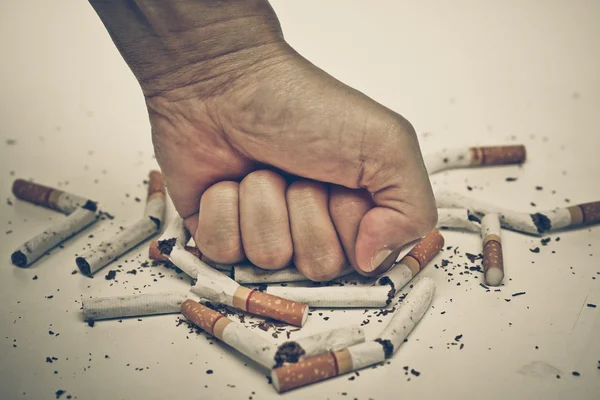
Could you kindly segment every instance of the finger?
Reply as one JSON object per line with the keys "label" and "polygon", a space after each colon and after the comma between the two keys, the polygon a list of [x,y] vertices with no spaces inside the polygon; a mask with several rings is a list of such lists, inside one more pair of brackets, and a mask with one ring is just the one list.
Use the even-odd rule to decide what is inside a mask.
{"label": "finger", "polygon": [[240,184],[239,191],[240,219],[240,229],[244,251],[249,261],[262,268],[269,269],[278,269],[284,267],[290,263],[293,253],[293,247],[289,224],[288,213],[286,202],[286,192],[287,184],[283,177],[276,173],[268,170],[260,170],[251,173],[244,178]]}
{"label": "finger", "polygon": [[300,272],[313,281],[326,281],[340,275],[343,271],[347,264],[344,254],[328,211],[328,189],[326,184],[307,180],[299,180],[289,185],[286,195],[294,252],[294,262]]}
{"label": "finger", "polygon": [[329,208],[329,212],[345,252],[346,257],[351,265],[356,269],[358,268],[355,255],[355,245],[359,229],[360,222],[363,217],[374,205],[371,195],[365,190],[350,189],[337,185],[331,185],[330,189]]}
{"label": "finger", "polygon": [[240,262],[245,259],[241,239],[239,227],[239,212],[238,208],[239,198],[238,183],[230,181],[223,181],[213,185],[204,192],[200,201],[200,208],[197,228],[194,237],[197,247],[207,258],[218,263],[228,264]]}

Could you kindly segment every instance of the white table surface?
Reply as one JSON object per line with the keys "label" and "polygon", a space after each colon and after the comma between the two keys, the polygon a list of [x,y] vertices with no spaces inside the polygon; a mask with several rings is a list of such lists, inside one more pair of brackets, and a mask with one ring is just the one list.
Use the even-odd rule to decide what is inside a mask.
{"label": "white table surface", "polygon": [[[388,365],[362,371],[353,381],[347,375],[279,396],[267,382],[265,371],[228,348],[176,325],[177,315],[99,322],[92,328],[83,323],[79,310],[81,297],[188,289],[189,284],[162,267],[148,268],[134,276],[124,273],[146,260],[146,243],[103,271],[123,266],[115,281],[106,280],[102,272],[92,279],[71,272],[76,269],[73,256],[141,217],[145,188],[142,182],[155,163],[141,91],[91,7],[84,1],[2,1],[0,5],[0,325],[0,399],[54,398],[58,389],[78,399],[248,398],[318,399],[454,398],[519,399],[600,399],[600,226],[553,234],[550,244],[541,247],[539,238],[503,231],[506,277],[500,293],[480,288],[481,273],[462,275],[465,252],[480,253],[480,239],[472,233],[444,232],[447,245],[460,248],[447,270],[429,267],[422,272],[437,282],[434,305]],[[289,42],[302,54],[333,75],[407,117],[420,133],[424,153],[455,145],[522,143],[528,148],[526,165],[451,171],[432,178],[435,187],[444,187],[517,210],[532,211],[600,199],[600,22],[600,3],[595,1],[326,1],[280,1],[273,1]],[[11,182],[18,177],[63,188],[96,199],[117,218],[101,222],[25,270],[10,264],[10,254],[16,247],[62,215],[13,199]],[[363,310],[324,312],[322,318],[315,311],[301,332],[309,333],[344,324],[358,324],[366,318]],[[365,328],[371,338],[384,326],[374,316]],[[421,371],[421,376],[405,376],[403,365]],[[455,343],[455,336],[462,334],[463,350]],[[538,255],[528,250],[540,246]]]}

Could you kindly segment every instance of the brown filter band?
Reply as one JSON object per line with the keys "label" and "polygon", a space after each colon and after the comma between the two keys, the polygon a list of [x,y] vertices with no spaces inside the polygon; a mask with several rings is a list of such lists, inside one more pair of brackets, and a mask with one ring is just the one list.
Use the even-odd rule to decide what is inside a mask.
{"label": "brown filter band", "polygon": [[[180,308],[183,315],[190,321],[208,333],[222,339],[222,331],[226,325],[230,322],[228,319],[218,312],[211,309],[193,300],[187,299],[181,304]],[[222,321],[219,325],[219,320],[224,319],[229,322]],[[218,332],[221,336],[216,336]]]}
{"label": "brown filter band", "polygon": [[597,201],[573,206],[568,208],[571,215],[571,221],[570,226],[583,225],[591,224],[600,222],[600,201]]}
{"label": "brown filter band", "polygon": [[501,237],[495,234],[489,234],[487,235],[486,235],[483,241],[484,248],[488,241],[495,241],[501,244]]}
{"label": "brown filter band", "polygon": [[[159,249],[157,240],[151,240],[149,247],[149,257],[151,260],[162,261],[168,261],[168,257],[162,254]],[[203,254],[196,247],[192,246],[185,246],[185,250],[197,257],[199,260]]]}
{"label": "brown filter band", "polygon": [[498,241],[492,240],[488,240],[483,247],[483,264],[484,272],[491,268],[496,268],[503,269],[503,262],[502,249],[501,245]]}
{"label": "brown filter band", "polygon": [[328,353],[307,358],[296,363],[286,365],[272,370],[272,376],[273,384],[278,392],[281,393],[340,375],[338,359],[334,353]]}
{"label": "brown filter band", "polygon": [[149,175],[148,188],[148,197],[149,197],[156,193],[160,193],[165,194],[165,183],[164,178],[161,172],[156,170],[152,170]]}
{"label": "brown filter band", "polygon": [[523,163],[526,159],[526,148],[522,145],[516,145],[512,146],[498,146],[476,147],[470,148],[471,160],[471,165],[494,165],[517,164]]}
{"label": "brown filter band", "polygon": [[233,296],[232,305],[237,308],[253,314],[278,320],[295,326],[302,327],[306,320],[309,307],[305,304],[296,302],[262,292],[249,289],[243,286],[239,286]]}
{"label": "brown filter band", "polygon": [[48,208],[56,210],[56,199],[64,192],[49,187],[20,179],[16,179],[13,184],[12,190],[14,195],[18,198],[25,201]]}
{"label": "brown filter band", "polygon": [[414,276],[432,260],[441,250],[444,244],[444,239],[439,230],[434,229],[419,241],[400,261],[400,263],[407,265],[410,268],[413,275]]}

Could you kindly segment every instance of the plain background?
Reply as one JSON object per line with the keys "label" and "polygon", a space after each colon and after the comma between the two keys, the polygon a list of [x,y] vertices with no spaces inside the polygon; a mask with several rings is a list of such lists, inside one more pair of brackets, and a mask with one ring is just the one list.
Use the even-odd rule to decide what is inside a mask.
{"label": "plain background", "polygon": [[[90,279],[75,273],[74,256],[142,216],[146,173],[155,167],[146,112],[139,87],[90,6],[84,1],[2,1],[0,5],[0,282],[0,399],[54,398],[58,389],[80,399],[243,398],[278,398],[260,367],[202,335],[190,334],[174,315],[100,322],[92,329],[82,322],[79,312],[81,297],[188,289],[190,283],[162,267],[147,268],[135,275],[125,273],[146,260],[147,243]],[[419,131],[424,154],[449,146],[525,143],[529,160],[522,166],[450,171],[432,178],[433,184],[513,209],[529,212],[600,199],[598,176],[600,169],[600,3],[593,1],[338,1],[273,1],[287,39],[304,56],[334,76],[408,118]],[[362,371],[353,381],[349,375],[289,393],[280,398],[382,399],[387,398],[555,398],[600,399],[600,309],[586,306],[600,303],[600,228],[594,227],[553,234],[548,246],[541,246],[539,238],[503,231],[506,278],[500,292],[485,292],[479,272],[466,273],[464,252],[480,253],[478,235],[458,232],[444,232],[447,245],[460,248],[447,270],[429,267],[422,273],[436,280],[437,292],[432,308],[388,365]],[[117,218],[101,222],[25,270],[10,265],[10,252],[62,215],[15,200],[9,188],[16,177],[60,187],[95,199]],[[318,310],[298,335],[345,324],[359,324],[373,312]],[[383,328],[386,317],[372,317],[365,329],[371,338]],[[122,265],[116,281],[104,280],[104,272]],[[405,376],[404,365],[421,372],[420,377]]]}

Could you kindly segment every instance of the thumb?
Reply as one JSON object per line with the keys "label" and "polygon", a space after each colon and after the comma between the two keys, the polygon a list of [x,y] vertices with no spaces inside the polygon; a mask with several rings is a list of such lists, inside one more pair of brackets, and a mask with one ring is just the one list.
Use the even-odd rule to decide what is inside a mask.
{"label": "thumb", "polygon": [[[386,150],[378,153],[384,160],[371,176],[363,176],[368,190],[372,193],[375,206],[364,215],[360,222],[355,247],[355,254],[358,272],[370,276],[379,274],[390,268],[394,263],[402,247],[406,244],[421,237],[433,228],[437,221],[437,211],[433,194],[414,130],[408,123],[403,123],[395,135],[399,141],[398,146],[387,146]],[[365,166],[369,163],[368,154],[365,154]]]}

